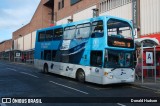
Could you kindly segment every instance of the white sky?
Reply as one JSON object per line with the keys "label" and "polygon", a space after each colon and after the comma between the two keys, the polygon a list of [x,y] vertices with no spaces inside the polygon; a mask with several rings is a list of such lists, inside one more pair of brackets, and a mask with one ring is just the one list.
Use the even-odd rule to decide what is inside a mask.
{"label": "white sky", "polygon": [[29,23],[40,1],[41,0],[0,0],[1,1],[0,6],[0,42],[8,39],[12,39],[12,33],[23,26]]}

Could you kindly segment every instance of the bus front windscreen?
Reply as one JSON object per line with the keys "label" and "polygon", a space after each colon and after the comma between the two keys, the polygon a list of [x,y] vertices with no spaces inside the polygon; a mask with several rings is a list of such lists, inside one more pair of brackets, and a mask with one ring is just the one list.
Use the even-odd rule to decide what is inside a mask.
{"label": "bus front windscreen", "polygon": [[133,52],[120,51],[112,50],[106,50],[105,57],[105,62],[104,67],[107,68],[128,68],[131,67],[129,68],[133,67]]}
{"label": "bus front windscreen", "polygon": [[107,21],[107,25],[108,39],[108,46],[120,47],[127,48],[134,48],[133,33],[132,27],[131,26],[128,22],[115,19],[110,19]]}

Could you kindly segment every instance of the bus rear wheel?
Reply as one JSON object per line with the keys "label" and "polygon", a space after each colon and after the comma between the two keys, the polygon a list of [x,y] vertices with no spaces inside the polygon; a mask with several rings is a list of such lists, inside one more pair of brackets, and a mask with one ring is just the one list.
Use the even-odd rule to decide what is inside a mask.
{"label": "bus rear wheel", "polygon": [[81,69],[77,71],[76,75],[76,79],[80,82],[84,83],[85,81],[85,74],[83,70]]}
{"label": "bus rear wheel", "polygon": [[43,72],[46,73],[48,73],[48,65],[46,64],[44,64]]}

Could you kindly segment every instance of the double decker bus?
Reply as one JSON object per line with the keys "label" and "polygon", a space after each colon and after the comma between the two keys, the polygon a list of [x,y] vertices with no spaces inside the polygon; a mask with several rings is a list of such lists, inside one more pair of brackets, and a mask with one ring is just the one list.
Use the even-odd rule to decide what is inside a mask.
{"label": "double decker bus", "polygon": [[135,76],[135,71],[134,67],[133,54],[135,49],[132,22],[128,20],[116,17],[110,16],[99,16],[101,17],[92,18],[76,22],[72,22],[67,24],[41,29],[37,31],[35,48],[34,63],[35,67],[41,70],[45,73],[49,73],[48,72],[69,77],[74,78],[81,82],[85,81],[105,85],[105,84],[120,83],[127,83],[134,82]]}

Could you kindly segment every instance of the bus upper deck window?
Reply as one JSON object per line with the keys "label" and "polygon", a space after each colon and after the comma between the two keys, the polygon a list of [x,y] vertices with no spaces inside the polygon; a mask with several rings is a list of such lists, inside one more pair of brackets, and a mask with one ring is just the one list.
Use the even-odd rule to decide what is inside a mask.
{"label": "bus upper deck window", "polygon": [[46,32],[46,36],[45,41],[51,41],[53,38],[53,30],[49,30],[47,31]]}
{"label": "bus upper deck window", "polygon": [[99,37],[103,37],[104,33],[102,32],[104,32],[103,27],[103,21],[95,21],[97,22],[93,22],[92,25],[92,33],[91,37],[94,38]]}
{"label": "bus upper deck window", "polygon": [[59,29],[55,29],[54,32],[54,38],[61,38],[63,35],[63,29],[61,28],[57,28]]}
{"label": "bus upper deck window", "polygon": [[39,32],[38,37],[38,41],[40,42],[45,41],[45,31],[41,32]]}
{"label": "bus upper deck window", "polygon": [[76,33],[76,37],[77,39],[84,38],[88,38],[90,35],[90,23],[87,23],[79,25],[77,27]]}
{"label": "bus upper deck window", "polygon": [[132,29],[129,23],[128,22],[116,19],[109,19],[107,23],[108,36],[111,37],[117,38],[128,39],[133,39],[132,34]]}
{"label": "bus upper deck window", "polygon": [[75,37],[75,28],[77,27],[73,26],[67,26],[69,27],[65,27],[64,30],[64,34],[63,39],[71,40],[72,39]]}

